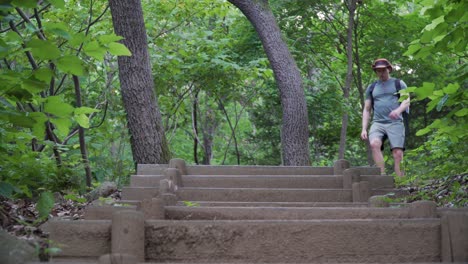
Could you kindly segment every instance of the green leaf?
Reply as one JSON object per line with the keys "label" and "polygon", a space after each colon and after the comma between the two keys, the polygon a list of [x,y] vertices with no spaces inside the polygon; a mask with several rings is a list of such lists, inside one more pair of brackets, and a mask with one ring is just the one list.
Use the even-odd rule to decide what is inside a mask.
{"label": "green leaf", "polygon": [[64,102],[63,99],[58,96],[49,96],[44,104],[44,111],[50,114],[52,114],[59,117],[71,117],[74,110],[74,107],[69,104]]}
{"label": "green leaf", "polygon": [[427,127],[425,128],[420,130],[416,132],[416,136],[421,136],[426,134],[430,132],[431,130],[431,129]]}
{"label": "green leaf", "polygon": [[52,42],[37,39],[33,39],[27,43],[27,47],[31,48],[33,55],[42,60],[56,59],[60,57],[61,53],[58,47],[51,43]]}
{"label": "green leaf", "polygon": [[100,112],[100,110],[87,107],[78,107],[80,108],[75,108],[74,113],[75,115],[84,114],[88,114],[98,112]]}
{"label": "green leaf", "polygon": [[403,55],[405,55],[406,56],[411,55],[415,53],[420,50],[421,46],[418,40],[418,43],[416,44],[410,45],[408,49]]}
{"label": "green leaf", "polygon": [[85,128],[89,128],[89,118],[84,114],[77,114],[79,115],[75,115],[75,119],[81,127]]}
{"label": "green leaf", "polygon": [[427,113],[433,110],[437,105],[440,99],[436,100],[434,100],[429,102],[426,109],[426,113]]}
{"label": "green leaf", "polygon": [[73,194],[68,194],[63,197],[66,199],[67,199],[81,203],[83,203],[87,201],[86,198],[82,197],[78,197],[77,195]]}
{"label": "green leaf", "polygon": [[[444,22],[443,22],[436,26],[436,27],[433,31],[432,29],[432,34],[435,42],[436,42],[441,39],[447,34],[448,24]],[[440,39],[437,39],[438,38]]]}
{"label": "green leaf", "polygon": [[442,15],[433,20],[431,24],[428,24],[425,28],[426,31],[430,31],[437,27],[440,23],[444,22],[444,16]]}
{"label": "green leaf", "polygon": [[43,23],[43,27],[46,32],[51,33],[54,35],[61,37],[65,39],[70,40],[72,39],[72,36],[70,32],[71,31],[69,27],[66,23],[60,22],[54,21],[56,22],[45,22]]}
{"label": "green leaf", "polygon": [[48,0],[51,4],[58,8],[64,8],[65,6],[65,1],[63,0]]}
{"label": "green leaf", "polygon": [[47,218],[50,212],[54,206],[55,201],[54,196],[51,192],[43,192],[41,194],[36,207],[39,213],[39,217],[42,219],[43,219]]}
{"label": "green leaf", "polygon": [[468,115],[468,108],[464,108],[456,112],[455,113],[456,116],[461,117]]}
{"label": "green leaf", "polygon": [[109,43],[109,51],[112,55],[121,56],[129,56],[133,55],[131,53],[126,46],[120,43],[115,42],[113,43]]}
{"label": "green leaf", "polygon": [[29,114],[31,118],[35,121],[32,127],[33,134],[37,139],[41,139],[42,140],[45,134],[45,123],[46,123],[48,119],[43,112],[35,112]]}
{"label": "green leaf", "polygon": [[22,42],[22,40],[21,36],[16,33],[17,32],[10,31],[4,36],[4,40],[7,42],[18,43]]}
{"label": "green leaf", "polygon": [[37,5],[37,0],[14,0],[10,3],[13,5],[19,7],[31,8],[35,8]]}
{"label": "green leaf", "polygon": [[455,84],[450,84],[447,86],[443,88],[443,92],[447,94],[453,94],[457,92],[459,88],[460,87],[458,83],[453,83]]}
{"label": "green leaf", "polygon": [[431,43],[431,42],[433,39],[434,31],[430,30],[432,31],[424,31],[424,33],[422,35],[420,40],[422,44],[426,44]]}
{"label": "green leaf", "polygon": [[78,32],[80,33],[73,34],[69,43],[71,46],[76,47],[80,45],[86,40],[86,35],[82,32]]}
{"label": "green leaf", "polygon": [[85,71],[84,68],[83,63],[78,57],[71,55],[67,56],[65,56],[57,60],[57,68],[62,71],[70,74],[80,76],[84,75]]}
{"label": "green leaf", "polygon": [[10,184],[6,182],[0,182],[0,196],[6,197],[7,198],[11,198],[13,197],[13,193],[14,189],[13,185]]}
{"label": "green leaf", "polygon": [[420,87],[414,91],[419,101],[426,98],[433,93],[434,87],[435,89],[435,85],[434,83],[430,83],[424,82],[422,87]]}
{"label": "green leaf", "polygon": [[59,132],[63,135],[68,135],[71,125],[72,127],[72,122],[70,118],[54,118],[50,120],[56,127]]}
{"label": "green leaf", "polygon": [[116,34],[105,34],[107,35],[102,35],[98,37],[99,42],[103,44],[107,44],[118,41],[122,39],[123,39],[123,37],[115,35]]}
{"label": "green leaf", "polygon": [[92,41],[83,45],[83,50],[87,55],[92,57],[100,61],[102,61],[107,51],[105,47],[101,46],[98,41]]}
{"label": "green leaf", "polygon": [[466,8],[463,8],[463,4],[459,5],[455,5],[448,14],[445,15],[445,20],[449,23],[455,23],[459,21],[465,14],[466,12]]}
{"label": "green leaf", "polygon": [[24,113],[17,112],[13,112],[2,110],[0,110],[0,118],[13,124],[13,125],[22,127],[27,128],[32,128],[35,122],[35,120]]}
{"label": "green leaf", "polygon": [[40,92],[46,89],[47,88],[47,84],[44,82],[37,79],[32,76],[31,77],[25,80],[21,83],[21,87],[28,91],[32,94],[35,94]]}
{"label": "green leaf", "polygon": [[54,74],[52,70],[48,68],[40,68],[34,71],[34,77],[44,82],[50,82]]}

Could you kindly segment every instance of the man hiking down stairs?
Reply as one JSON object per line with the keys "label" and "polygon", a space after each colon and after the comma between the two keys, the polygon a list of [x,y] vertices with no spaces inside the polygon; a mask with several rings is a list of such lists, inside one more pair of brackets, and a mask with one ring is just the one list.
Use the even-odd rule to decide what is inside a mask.
{"label": "man hiking down stairs", "polygon": [[[403,120],[402,113],[408,111],[410,103],[409,97],[400,103],[399,100],[399,90],[407,87],[403,81],[390,77],[390,73],[393,71],[393,67],[387,59],[378,59],[372,64],[372,68],[379,79],[367,88],[364,109],[362,115],[362,125],[361,140],[369,140],[373,159],[376,165],[381,168],[381,173],[385,175],[385,164],[382,151],[384,141],[388,138],[390,145],[392,154],[394,161],[394,170],[396,175],[403,177],[404,175],[400,167],[403,158],[403,154],[405,147],[405,127]],[[371,110],[373,110],[372,124],[368,135],[367,128],[369,123]]]}

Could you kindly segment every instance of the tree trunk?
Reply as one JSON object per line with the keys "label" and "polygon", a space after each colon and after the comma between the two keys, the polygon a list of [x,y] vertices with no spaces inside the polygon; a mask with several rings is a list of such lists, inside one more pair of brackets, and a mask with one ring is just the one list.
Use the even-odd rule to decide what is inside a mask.
{"label": "tree trunk", "polygon": [[[82,159],[83,164],[85,169],[86,181],[86,185],[87,187],[91,187],[92,183],[92,174],[89,162],[86,144],[84,128],[79,125],[78,129],[79,133],[79,138],[80,148]],[[72,77],[74,83],[76,100],[76,107],[81,107],[82,105],[81,95],[81,91],[78,77],[74,74]]]}
{"label": "tree trunk", "polygon": [[344,159],[346,148],[346,141],[348,121],[349,102],[349,98],[353,77],[353,40],[354,22],[354,18],[356,6],[356,0],[349,0],[348,3],[349,16],[348,20],[347,37],[347,45],[346,49],[347,57],[347,72],[344,90],[344,101],[345,107],[344,111],[342,115],[342,124],[340,136],[339,159]]}
{"label": "tree trunk", "polygon": [[206,165],[210,165],[213,154],[212,152],[213,146],[213,135],[214,135],[218,125],[217,119],[216,121],[214,110],[207,108],[204,112],[204,116],[202,125],[203,129],[202,131],[203,135],[203,145],[204,155],[202,160],[202,164]]}
{"label": "tree trunk", "polygon": [[234,5],[241,10],[253,25],[261,41],[274,73],[275,79],[277,83],[281,98],[282,110],[282,127],[281,136],[283,165],[289,165],[305,166],[310,165],[308,135],[308,115],[302,80],[299,70],[286,44],[282,38],[281,33],[267,0],[228,0]]}
{"label": "tree trunk", "polygon": [[115,33],[123,37],[122,43],[132,52],[131,56],[118,56],[119,75],[121,90],[124,106],[126,111],[134,162],[138,164],[161,164],[168,163],[170,155],[163,128],[161,114],[157,103],[148,52],[146,31],[144,23],[142,7],[140,0],[128,0],[124,1],[116,0],[109,0],[112,17]]}
{"label": "tree trunk", "polygon": [[193,149],[194,160],[195,164],[199,165],[198,154],[198,144],[199,140],[198,135],[198,121],[197,123],[198,117],[198,98],[199,90],[197,90],[194,95],[194,99],[192,103],[192,117],[193,137],[194,142]]}
{"label": "tree trunk", "polygon": [[[359,93],[361,106],[362,106],[361,110],[361,114],[364,108],[365,94],[364,96],[365,90],[364,92],[365,88],[363,86],[362,75],[362,69],[360,60],[359,45],[358,46],[359,40],[359,34],[358,30],[359,26],[359,5],[357,5],[356,8],[356,15],[354,31],[354,44],[355,42],[354,48],[354,52],[355,64],[357,68],[356,73],[357,71],[356,77],[357,75],[357,81],[356,85]],[[370,146],[368,139],[366,142],[365,140],[366,148],[366,154],[369,167],[374,165],[374,163]]]}

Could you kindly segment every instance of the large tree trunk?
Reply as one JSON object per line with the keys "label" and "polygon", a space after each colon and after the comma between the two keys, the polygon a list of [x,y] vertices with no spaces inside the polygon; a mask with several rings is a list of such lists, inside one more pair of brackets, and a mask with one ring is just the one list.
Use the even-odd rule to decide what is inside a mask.
{"label": "large tree trunk", "polygon": [[354,18],[356,7],[356,0],[349,0],[347,5],[349,12],[348,24],[347,33],[347,44],[346,48],[347,58],[347,72],[345,85],[344,90],[344,97],[345,109],[342,115],[342,126],[340,136],[339,159],[344,159],[346,147],[346,141],[348,121],[349,98],[353,77],[353,40],[354,22]]}
{"label": "large tree trunk", "polygon": [[124,106],[126,110],[134,162],[138,164],[159,164],[168,163],[170,155],[165,136],[160,113],[155,94],[150,62],[147,46],[147,38],[144,23],[142,7],[140,0],[109,0],[112,17],[115,33],[123,37],[122,43],[132,52],[132,56],[120,56],[118,59],[120,84]]}
{"label": "large tree trunk", "polygon": [[310,165],[308,135],[308,115],[302,80],[299,70],[293,58],[281,36],[281,32],[277,24],[274,16],[268,4],[268,0],[228,0],[234,5],[239,8],[252,24],[256,30],[262,43],[273,70],[280,94],[283,114],[282,119],[282,127],[281,136],[283,165],[289,165],[305,166]]}

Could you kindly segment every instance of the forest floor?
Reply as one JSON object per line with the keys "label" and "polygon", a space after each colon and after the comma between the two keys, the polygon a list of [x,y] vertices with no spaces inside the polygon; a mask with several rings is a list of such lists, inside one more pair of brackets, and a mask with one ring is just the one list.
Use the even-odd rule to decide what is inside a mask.
{"label": "forest floor", "polygon": [[[48,235],[41,230],[41,226],[46,220],[42,221],[38,221],[39,215],[35,202],[30,199],[6,199],[0,196],[0,227],[12,235],[24,240],[38,249],[39,255],[41,261],[47,261],[49,252]],[[431,181],[426,183],[422,186],[416,186],[408,185],[399,187],[407,190],[411,194],[403,199],[404,202],[412,202],[418,200],[430,200],[434,201],[441,207],[468,207],[468,173],[457,175]],[[59,195],[54,207],[50,213],[50,217],[59,217],[74,220],[83,219],[84,209],[89,202],[82,203],[65,199]],[[120,191],[114,191],[106,200],[111,199],[115,201],[120,201]]]}

